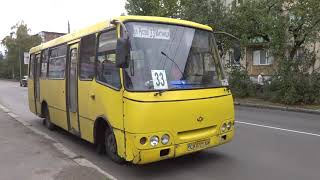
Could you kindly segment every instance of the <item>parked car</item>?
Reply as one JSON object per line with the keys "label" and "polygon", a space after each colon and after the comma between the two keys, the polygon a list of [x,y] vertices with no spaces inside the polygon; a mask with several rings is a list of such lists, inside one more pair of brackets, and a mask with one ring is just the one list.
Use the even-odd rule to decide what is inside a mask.
{"label": "parked car", "polygon": [[27,84],[28,80],[28,76],[23,76],[23,77],[20,81],[20,86],[25,87],[27,87],[28,83]]}

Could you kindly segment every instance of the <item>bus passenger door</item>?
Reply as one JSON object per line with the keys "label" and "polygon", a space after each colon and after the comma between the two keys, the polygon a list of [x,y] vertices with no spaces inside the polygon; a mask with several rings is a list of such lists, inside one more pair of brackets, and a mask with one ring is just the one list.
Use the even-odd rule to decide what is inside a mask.
{"label": "bus passenger door", "polygon": [[34,67],[34,81],[35,101],[35,106],[36,114],[39,115],[41,114],[40,95],[40,81],[39,83],[41,69],[40,56],[40,54],[36,54],[35,56]]}
{"label": "bus passenger door", "polygon": [[66,110],[67,108],[68,129],[70,132],[76,135],[80,136],[80,126],[79,122],[78,105],[78,64],[79,60],[78,49],[78,43],[69,46],[68,50],[67,69],[67,79],[66,86],[67,84],[66,90],[67,88],[66,99],[67,104]]}
{"label": "bus passenger door", "polygon": [[35,55],[33,54],[30,55],[29,69],[28,86],[28,95],[29,107],[30,111],[36,114],[35,95],[34,77],[35,67]]}

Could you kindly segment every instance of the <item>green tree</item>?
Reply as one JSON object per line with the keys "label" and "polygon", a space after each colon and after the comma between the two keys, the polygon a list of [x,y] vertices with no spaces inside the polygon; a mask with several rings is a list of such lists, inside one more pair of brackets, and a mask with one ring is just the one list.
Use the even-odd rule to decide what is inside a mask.
{"label": "green tree", "polygon": [[170,17],[177,18],[179,17],[179,13],[180,5],[178,0],[127,0],[125,7],[129,15],[136,15],[149,16],[153,16]]}
{"label": "green tree", "polygon": [[196,1],[192,0],[181,0],[180,3],[181,4],[180,17],[183,19],[192,21],[204,24],[206,24],[212,27],[216,30],[225,30],[226,25],[228,22],[228,13],[227,8],[221,0],[200,0]]}
{"label": "green tree", "polygon": [[8,78],[7,62],[5,58],[4,60],[4,57],[1,51],[0,52],[0,78]]}
{"label": "green tree", "polygon": [[129,15],[157,16],[164,17],[180,18],[181,19],[188,20],[200,23],[207,24],[219,30],[224,29],[227,19],[227,9],[221,0],[200,0],[196,1],[192,0],[127,0],[126,7],[125,5],[127,11]]}
{"label": "green tree", "polygon": [[230,12],[230,20],[228,24],[228,29],[234,34],[242,39],[244,46],[258,40],[267,43],[277,56],[281,58],[293,60],[295,57],[299,49],[304,48],[311,43],[319,40],[320,22],[320,4],[318,0],[306,0],[302,1],[292,0],[246,0],[239,6],[234,6]]}
{"label": "green tree", "polygon": [[[20,63],[19,59],[20,60],[22,61],[23,56],[23,52],[27,52],[29,51],[31,47],[38,45],[41,43],[41,38],[38,36],[31,35],[29,34],[30,30],[24,22],[19,22],[11,28],[11,32],[10,35],[6,36],[1,42],[4,47],[5,47],[6,51],[6,61],[7,71],[9,71],[11,75],[11,78],[18,78],[20,71],[19,73]],[[22,74],[23,76],[26,72],[27,66],[21,64],[22,69]]]}
{"label": "green tree", "polygon": [[[275,70],[271,85],[266,87],[266,96],[271,99],[283,102],[287,104],[304,103],[313,103],[319,101],[320,91],[316,83],[319,83],[319,74],[315,73],[308,74],[308,70],[314,66],[316,56],[315,51],[312,47],[313,43],[319,41],[320,21],[320,5],[318,0],[306,0],[302,1],[292,0],[244,0],[240,6],[233,6],[229,14],[230,18],[228,24],[230,32],[241,38],[243,46],[246,46],[252,43],[261,43],[271,50],[277,61],[277,67]],[[298,51],[303,51],[303,55],[297,57]]]}
{"label": "green tree", "polygon": [[3,56],[2,52],[0,50],[0,61],[3,60],[4,57]]}

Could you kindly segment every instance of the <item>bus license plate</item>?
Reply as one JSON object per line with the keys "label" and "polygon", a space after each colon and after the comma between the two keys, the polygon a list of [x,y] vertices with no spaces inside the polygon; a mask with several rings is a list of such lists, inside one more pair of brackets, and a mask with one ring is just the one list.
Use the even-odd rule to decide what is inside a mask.
{"label": "bus license plate", "polygon": [[192,151],[204,148],[208,146],[209,146],[210,142],[210,139],[206,139],[206,140],[199,141],[192,143],[191,143],[187,145],[188,151]]}

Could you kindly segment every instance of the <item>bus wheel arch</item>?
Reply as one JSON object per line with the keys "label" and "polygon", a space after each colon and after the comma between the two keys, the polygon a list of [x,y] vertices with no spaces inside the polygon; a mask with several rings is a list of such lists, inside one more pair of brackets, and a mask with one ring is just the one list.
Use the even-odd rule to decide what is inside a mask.
{"label": "bus wheel arch", "polygon": [[[124,159],[119,156],[118,154],[116,142],[117,142],[116,138],[111,125],[107,120],[106,118],[102,116],[97,118],[94,124],[94,143],[97,147],[97,152],[100,154],[107,154],[111,160],[115,162],[120,164],[124,162]],[[111,144],[109,143],[112,142],[114,146],[109,146],[106,144]]]}
{"label": "bus wheel arch", "polygon": [[109,129],[111,130],[110,126],[105,117],[100,116],[95,120],[94,127],[94,143],[97,147],[97,152],[100,154],[105,154],[104,139],[104,135],[106,130]]}

